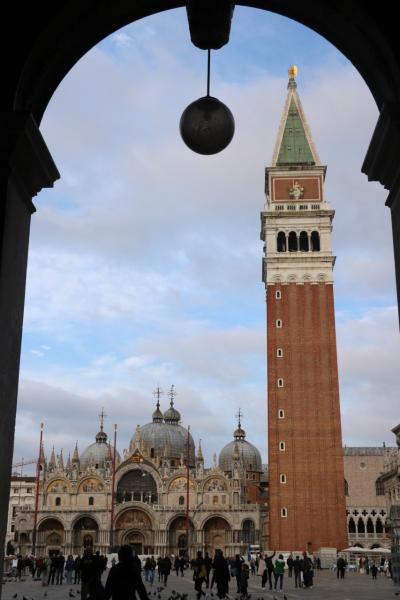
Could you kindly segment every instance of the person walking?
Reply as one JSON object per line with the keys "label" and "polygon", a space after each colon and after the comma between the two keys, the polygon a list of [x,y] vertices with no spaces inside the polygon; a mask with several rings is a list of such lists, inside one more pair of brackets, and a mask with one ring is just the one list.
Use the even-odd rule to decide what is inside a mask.
{"label": "person walking", "polygon": [[197,551],[197,557],[195,561],[193,578],[195,583],[194,587],[197,594],[197,600],[199,600],[202,595],[206,595],[202,589],[202,583],[206,580],[207,574],[206,567],[202,555],[201,551]]}
{"label": "person walking", "polygon": [[290,552],[290,554],[286,562],[287,562],[288,568],[288,577],[292,577],[293,567],[294,560],[292,555]]}
{"label": "person walking", "polygon": [[237,593],[240,593],[240,584],[241,578],[242,562],[243,562],[239,554],[235,554],[234,566],[233,564],[236,579],[237,587]]}
{"label": "person walking", "polygon": [[207,551],[205,554],[204,561],[206,569],[207,574],[206,577],[206,588],[209,589],[210,585],[210,574],[213,560],[212,562],[212,560]]}
{"label": "person walking", "polygon": [[248,598],[248,588],[249,572],[249,568],[247,564],[243,562],[241,568],[240,586],[240,590],[241,598],[246,599]]}
{"label": "person walking", "polygon": [[313,575],[314,577],[313,563],[312,559],[308,556],[306,552],[303,552],[303,559],[302,563],[303,571],[303,583],[305,588],[313,588]]}
{"label": "person walking", "polygon": [[64,572],[65,558],[63,554],[57,556],[56,562],[56,566],[57,576],[56,582],[58,585],[62,585],[64,576]]}
{"label": "person walking", "polygon": [[79,554],[75,559],[74,562],[74,584],[80,584],[81,576],[81,558]]}
{"label": "person walking", "polygon": [[138,593],[140,600],[149,600],[145,587],[142,580],[140,571],[135,560],[130,546],[125,545],[120,548],[118,552],[118,556],[119,562],[110,569],[105,586],[105,600],[121,600],[134,599]]}
{"label": "person walking", "polygon": [[302,562],[299,555],[296,555],[296,558],[294,559],[293,566],[295,585],[296,589],[297,587],[301,588],[302,586],[301,574],[302,572]]}
{"label": "person walking", "polygon": [[179,566],[181,577],[185,576],[184,575],[185,563],[186,562],[184,557],[182,556],[181,555],[179,562]]}
{"label": "person walking", "polygon": [[174,568],[177,578],[179,575],[179,571],[180,563],[179,558],[177,555],[174,560]]}
{"label": "person walking", "polygon": [[145,581],[148,582],[149,582],[150,578],[151,562],[150,557],[147,557],[145,561],[144,569],[145,577]]}
{"label": "person walking", "polygon": [[217,596],[221,599],[226,597],[229,593],[229,585],[230,577],[229,566],[227,561],[224,557],[221,549],[216,549],[214,559],[212,562],[212,566],[213,572],[211,583],[211,590],[215,582],[217,589]]}
{"label": "person walking", "polygon": [[373,561],[371,566],[370,569],[372,577],[372,579],[377,579],[378,568],[374,561]]}
{"label": "person walking", "polygon": [[278,581],[279,579],[280,584],[280,588],[278,589],[282,590],[283,584],[283,578],[285,566],[285,562],[282,554],[279,554],[278,559],[276,559],[274,567],[274,577],[275,579],[274,584],[274,588],[276,591]]}
{"label": "person walking", "polygon": [[339,557],[337,560],[337,578],[344,579],[345,575],[346,565],[347,564],[344,558],[343,557]]}
{"label": "person walking", "polygon": [[265,569],[263,573],[262,580],[262,587],[264,588],[267,580],[268,578],[269,585],[269,589],[272,590],[272,575],[274,572],[274,565],[272,560],[276,554],[275,550],[272,555],[267,555],[264,557],[265,563]]}
{"label": "person walking", "polygon": [[167,585],[168,578],[171,572],[172,564],[170,557],[167,554],[163,560],[162,562],[163,582],[166,587]]}
{"label": "person walking", "polygon": [[57,570],[57,555],[56,557],[55,555],[51,557],[51,561],[49,571],[48,579],[47,584],[50,585],[48,584],[54,585],[55,581],[55,578]]}
{"label": "person walking", "polygon": [[69,555],[65,564],[66,578],[66,582],[68,585],[72,585],[72,581],[73,573],[75,565],[75,562],[72,555]]}
{"label": "person walking", "polygon": [[93,555],[93,549],[90,547],[86,547],[82,558],[80,567],[81,569],[81,600],[87,600],[89,592],[89,587],[92,582],[96,580],[100,581],[101,575],[101,566],[98,561],[96,556]]}

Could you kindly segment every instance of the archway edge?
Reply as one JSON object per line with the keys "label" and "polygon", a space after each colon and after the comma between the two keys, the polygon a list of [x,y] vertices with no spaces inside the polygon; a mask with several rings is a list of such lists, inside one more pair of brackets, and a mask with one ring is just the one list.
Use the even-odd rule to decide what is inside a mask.
{"label": "archway edge", "polygon": [[[4,89],[13,96],[8,98],[10,110],[31,112],[38,125],[54,92],[71,68],[94,46],[109,35],[132,22],[159,12],[185,6],[185,2],[172,0],[115,0],[111,3],[92,0],[82,0],[78,3],[60,2],[55,6],[43,1],[29,11],[26,6],[15,8],[15,22],[19,32],[18,36],[13,35],[15,30],[6,20],[8,43],[8,56],[16,56],[13,68],[8,71],[10,80]],[[380,5],[365,4],[360,0],[352,2],[350,15],[348,7],[330,0],[325,2],[323,12],[317,0],[305,0],[300,4],[287,0],[260,0],[236,2],[241,5],[270,11],[292,19],[312,29],[330,42],[351,61],[366,83],[380,110],[384,103],[398,100],[400,96],[400,61],[395,41],[397,37],[389,15],[384,20]]]}

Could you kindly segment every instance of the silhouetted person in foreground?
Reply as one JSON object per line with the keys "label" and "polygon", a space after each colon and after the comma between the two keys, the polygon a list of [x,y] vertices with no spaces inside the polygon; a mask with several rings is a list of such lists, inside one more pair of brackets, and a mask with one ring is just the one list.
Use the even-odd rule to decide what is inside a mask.
{"label": "silhouetted person in foreground", "polygon": [[137,592],[141,600],[149,600],[146,590],[141,578],[141,574],[133,555],[131,546],[121,546],[118,552],[119,561],[109,572],[105,588],[105,599],[120,600],[131,600],[135,598],[135,593]]}
{"label": "silhouetted person in foreground", "polygon": [[215,581],[217,588],[217,594],[220,599],[224,598],[228,595],[229,591],[229,587],[230,575],[228,564],[224,557],[221,549],[217,549],[215,552],[215,557],[212,566],[214,570],[212,575],[211,588],[212,588]]}

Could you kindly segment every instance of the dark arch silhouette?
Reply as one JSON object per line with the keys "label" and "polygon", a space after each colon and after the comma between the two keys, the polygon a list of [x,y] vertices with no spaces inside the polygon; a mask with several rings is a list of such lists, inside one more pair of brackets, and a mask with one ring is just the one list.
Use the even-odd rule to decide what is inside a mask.
{"label": "dark arch silhouette", "polygon": [[[1,116],[2,164],[0,183],[0,330],[2,334],[0,353],[0,394],[4,418],[2,423],[0,479],[8,483],[11,470],[20,355],[30,217],[34,209],[31,200],[44,187],[51,187],[59,174],[38,128],[51,97],[65,76],[84,54],[100,41],[118,29],[136,20],[161,11],[184,6],[184,1],[166,0],[115,0],[108,2],[93,0],[24,3],[18,0],[7,4],[2,25],[2,54],[5,58],[2,71]],[[300,4],[288,0],[253,0],[237,4],[272,11],[293,19],[319,33],[345,55],[359,72],[375,99],[380,115],[362,167],[369,180],[378,181],[389,191],[387,203],[392,213],[397,290],[400,298],[400,177],[398,120],[400,112],[400,52],[395,4],[384,9],[377,3],[353,0],[350,12],[348,4],[326,0],[323,11],[318,0],[304,0]],[[0,493],[0,508],[3,515],[7,514],[9,488],[5,484]],[[0,525],[3,537],[6,525],[4,516]],[[17,252],[10,240],[18,240]]]}

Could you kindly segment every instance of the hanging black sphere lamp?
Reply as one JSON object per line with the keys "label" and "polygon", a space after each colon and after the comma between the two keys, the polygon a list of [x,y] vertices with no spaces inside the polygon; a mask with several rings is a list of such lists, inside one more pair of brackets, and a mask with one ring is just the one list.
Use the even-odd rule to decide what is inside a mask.
{"label": "hanging black sphere lamp", "polygon": [[216,98],[210,95],[210,49],[208,49],[207,88],[207,95],[198,99],[187,106],[182,115],[180,121],[180,132],[183,140],[190,149],[195,152],[204,155],[210,155],[218,153],[228,146],[232,139],[234,134],[235,126],[234,118],[230,110],[226,105]]}

